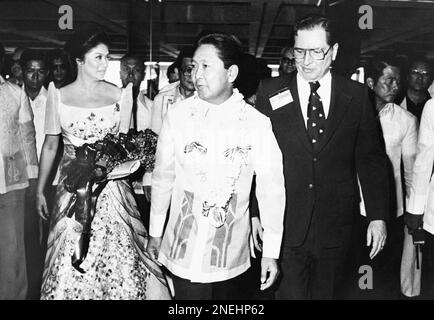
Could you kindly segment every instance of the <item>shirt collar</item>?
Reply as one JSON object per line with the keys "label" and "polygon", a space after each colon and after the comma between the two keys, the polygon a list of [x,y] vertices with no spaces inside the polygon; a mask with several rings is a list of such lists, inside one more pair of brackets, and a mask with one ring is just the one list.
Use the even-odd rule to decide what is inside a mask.
{"label": "shirt collar", "polygon": [[242,94],[237,90],[239,89],[234,88],[232,94],[227,100],[222,103],[218,105],[207,102],[205,100],[201,100],[196,91],[193,97],[198,100],[201,105],[205,107],[204,109],[211,111],[214,113],[231,114],[236,111],[237,107],[238,107],[245,104],[244,98]]}
{"label": "shirt collar", "polygon": [[[331,73],[330,71],[326,71],[328,72],[319,80],[318,81],[320,84],[320,88],[323,88],[331,84]],[[297,72],[297,82],[298,82],[304,86],[309,86],[310,88],[309,83],[310,81],[305,80],[300,74],[300,73]]]}
{"label": "shirt collar", "polygon": [[386,116],[390,114],[392,116],[393,116],[395,105],[394,103],[387,103],[378,113],[378,117],[380,118]]}
{"label": "shirt collar", "polygon": [[[44,88],[46,87],[42,86],[38,94],[33,101],[36,101],[42,98],[46,98],[48,93],[48,91]],[[32,101],[30,98],[28,99]],[[23,87],[24,89],[24,86]]]}

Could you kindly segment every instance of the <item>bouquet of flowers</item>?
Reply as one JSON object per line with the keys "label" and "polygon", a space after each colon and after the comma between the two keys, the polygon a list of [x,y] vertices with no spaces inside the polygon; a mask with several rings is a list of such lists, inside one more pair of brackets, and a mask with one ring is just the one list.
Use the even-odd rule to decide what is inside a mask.
{"label": "bouquet of flowers", "polygon": [[90,144],[85,144],[75,149],[76,158],[65,168],[66,172],[65,187],[68,192],[75,192],[78,188],[82,187],[89,181],[99,182],[103,181],[114,168],[129,161],[135,160],[139,160],[146,172],[152,171],[154,166],[157,140],[157,135],[152,130],[148,129],[138,132],[132,128],[127,134],[120,133],[116,136],[112,134],[107,134],[103,139]]}
{"label": "bouquet of flowers", "polygon": [[[76,158],[71,161],[65,168],[66,177],[64,182],[65,188],[68,192],[73,193],[67,212],[68,217],[74,216],[76,221],[81,225],[80,230],[80,235],[76,243],[74,255],[72,257],[72,265],[79,271],[83,273],[85,272],[79,267],[86,257],[90,238],[91,222],[94,215],[97,197],[101,192],[108,180],[126,176],[132,173],[142,166],[146,172],[152,171],[154,166],[157,141],[157,135],[152,130],[138,131],[131,129],[128,133],[119,135],[107,134],[103,139],[90,144],[85,144],[75,149]],[[113,174],[119,168],[123,168],[123,166],[127,168],[122,174]],[[128,162],[141,165],[126,165]],[[95,184],[99,184],[96,188],[92,188]]]}

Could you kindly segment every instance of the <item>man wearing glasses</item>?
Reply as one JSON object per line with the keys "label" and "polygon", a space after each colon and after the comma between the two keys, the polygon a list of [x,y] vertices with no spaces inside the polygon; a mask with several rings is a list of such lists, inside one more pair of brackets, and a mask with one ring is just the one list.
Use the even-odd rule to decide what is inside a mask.
{"label": "man wearing glasses", "polygon": [[281,254],[281,276],[276,293],[277,299],[332,299],[341,280],[343,264],[351,238],[354,211],[359,203],[357,176],[359,177],[366,206],[369,224],[366,236],[366,245],[371,246],[370,259],[374,258],[385,245],[386,237],[385,219],[388,212],[388,200],[389,188],[387,176],[387,157],[380,141],[380,135],[369,99],[367,87],[330,72],[331,63],[335,60],[338,49],[331,27],[331,22],[323,16],[312,15],[300,20],[295,27],[294,55],[297,71],[290,75],[264,80],[259,86],[257,98],[257,109],[270,117],[275,134],[283,155],[286,192],[285,229]]}
{"label": "man wearing glasses", "polygon": [[284,74],[289,74],[294,71],[296,70],[294,56],[293,47],[284,47],[282,50],[280,63],[278,71],[279,71],[279,76],[286,75]]}
{"label": "man wearing glasses", "polygon": [[428,89],[432,81],[432,71],[430,66],[428,62],[421,60],[417,60],[412,63],[410,67],[409,72],[407,76],[407,86],[406,95],[400,105],[407,110],[417,117],[419,123],[420,122],[423,108],[427,100],[431,99]]}
{"label": "man wearing glasses", "polygon": [[192,81],[191,75],[193,67],[192,64],[192,59],[194,52],[194,48],[188,47],[180,52],[175,62],[176,66],[180,71],[180,81],[172,83],[161,89],[161,90],[154,100],[153,107],[153,111],[151,124],[151,128],[155,133],[159,134],[161,129],[163,119],[169,107],[179,101],[188,98],[194,94],[194,85]]}
{"label": "man wearing glasses", "polygon": [[[155,133],[160,134],[162,123],[168,109],[177,102],[192,96],[195,90],[191,76],[193,68],[192,64],[192,60],[194,53],[194,47],[187,47],[180,52],[174,64],[176,68],[180,71],[179,76],[179,81],[171,83],[161,89],[159,93],[155,97],[153,102],[151,124],[150,129],[154,131]],[[146,191],[146,197],[149,202],[151,201],[151,184],[152,174],[146,173],[143,178],[143,187]]]}

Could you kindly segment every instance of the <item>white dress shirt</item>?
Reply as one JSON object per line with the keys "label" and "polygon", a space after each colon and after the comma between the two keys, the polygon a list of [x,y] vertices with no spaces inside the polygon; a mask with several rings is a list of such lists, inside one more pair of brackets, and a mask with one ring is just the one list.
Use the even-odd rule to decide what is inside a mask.
{"label": "white dress shirt", "polygon": [[[152,108],[153,102],[146,96],[144,91],[140,91],[138,95],[137,100],[137,113],[136,111],[137,119],[137,131],[143,131],[150,128],[152,115]],[[143,185],[151,185],[151,173],[145,173],[142,179],[133,182],[133,186],[135,194],[143,194]]]}
{"label": "white dress shirt", "polygon": [[45,139],[45,114],[47,98],[47,90],[42,86],[40,91],[38,95],[33,100],[29,98],[30,105],[33,113],[33,120],[35,128],[36,136],[36,143],[37,153],[38,159],[40,159],[42,147]]}
{"label": "white dress shirt", "polygon": [[160,132],[163,121],[168,109],[177,102],[185,99],[185,97],[181,94],[180,89],[180,83],[181,82],[177,81],[162,88],[160,92],[156,95],[153,102],[152,111],[152,115],[151,128],[155,133],[159,134]]}
{"label": "white dress shirt", "polygon": [[423,110],[419,130],[416,158],[413,169],[413,182],[411,188],[407,210],[410,213],[419,215],[424,214],[424,221],[423,228],[432,234],[434,234],[434,183],[433,176],[434,154],[434,99],[430,99],[426,103]]}
{"label": "white dress shirt", "polygon": [[[331,91],[331,79],[332,81],[331,73],[327,72],[319,81],[320,86],[317,91],[317,94],[320,96],[326,119],[328,116],[330,107]],[[310,87],[309,82],[303,79],[301,75],[297,72],[297,87],[301,109],[305,122],[305,126],[307,126],[307,113],[309,98],[311,91]]]}
{"label": "white dress shirt", "polygon": [[[152,117],[150,125],[150,129],[158,135],[160,134],[161,129],[164,117],[169,109],[176,103],[185,99],[185,97],[181,94],[180,89],[180,82],[179,81],[169,84],[161,89],[159,93],[155,97],[152,106]],[[152,173],[145,173],[142,183],[143,186],[151,186]]]}
{"label": "white dress shirt", "polygon": [[[413,171],[413,165],[416,157],[417,135],[417,118],[409,112],[405,110],[401,107],[392,103],[388,103],[379,113],[379,117],[382,129],[387,154],[392,165],[393,169],[395,184],[397,207],[396,218],[404,214],[404,202],[402,186],[401,167],[401,160],[402,160],[404,172],[404,180],[406,191],[407,203],[410,191],[412,187]],[[363,198],[361,196],[361,214],[366,216],[366,213]]]}

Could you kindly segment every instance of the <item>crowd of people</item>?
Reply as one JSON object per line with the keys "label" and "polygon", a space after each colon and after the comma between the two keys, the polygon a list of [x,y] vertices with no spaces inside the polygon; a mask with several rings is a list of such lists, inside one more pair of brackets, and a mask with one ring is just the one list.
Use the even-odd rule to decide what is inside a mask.
{"label": "crowd of people", "polygon": [[[265,60],[243,53],[241,43],[235,35],[219,33],[202,34],[195,43],[181,50],[176,60],[167,70],[168,85],[151,94],[139,89],[145,77],[145,63],[141,56],[128,52],[120,61],[121,88],[104,80],[109,60],[111,41],[103,30],[89,29],[76,32],[64,47],[47,52],[18,47],[13,54],[7,79],[0,77],[0,126],[2,133],[0,144],[0,264],[0,299],[42,299],[46,300],[101,299],[131,300],[142,299],[214,300],[219,299],[397,299],[407,297],[434,298],[434,226],[431,178],[434,161],[434,103],[431,97],[432,67],[424,58],[414,58],[404,67],[402,61],[393,56],[374,56],[365,67],[364,84],[340,76],[331,69],[339,51],[334,25],[326,16],[311,15],[296,22],[292,44],[282,49],[279,76],[273,78]],[[112,135],[127,134],[132,129],[139,131],[151,130],[158,137],[152,170],[142,168],[116,179],[93,180],[71,191],[69,167],[82,155],[78,150]],[[373,284],[367,288],[360,287],[360,265],[372,268]],[[424,243],[421,256],[410,237]],[[5,50],[0,44],[0,70],[4,64]],[[91,149],[85,149],[85,160],[92,157]],[[415,251],[420,265],[415,269]],[[87,209],[91,216],[82,215]]]}

